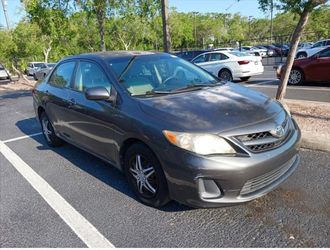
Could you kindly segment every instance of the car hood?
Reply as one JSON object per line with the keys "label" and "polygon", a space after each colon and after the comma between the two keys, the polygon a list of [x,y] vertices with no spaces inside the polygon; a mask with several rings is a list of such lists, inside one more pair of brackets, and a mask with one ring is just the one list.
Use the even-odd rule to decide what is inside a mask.
{"label": "car hood", "polygon": [[178,131],[205,132],[219,133],[225,131],[247,126],[271,119],[283,110],[280,104],[261,93],[242,86],[238,84],[228,83],[217,87],[207,88],[202,90],[186,92],[178,94],[168,95],[151,98],[144,98],[139,100],[139,104],[143,112],[157,119],[163,120],[162,124],[166,124],[163,129],[173,129]]}

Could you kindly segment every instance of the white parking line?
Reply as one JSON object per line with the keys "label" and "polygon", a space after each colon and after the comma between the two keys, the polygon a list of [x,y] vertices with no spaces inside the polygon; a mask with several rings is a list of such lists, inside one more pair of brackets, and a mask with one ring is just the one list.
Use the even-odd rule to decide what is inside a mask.
{"label": "white parking line", "polygon": [[3,141],[3,143],[7,143],[15,141],[24,139],[32,137],[38,136],[42,134],[42,132],[40,132],[32,134],[19,137],[10,139]]}
{"label": "white parking line", "polygon": [[76,210],[55,190],[41,177],[12,150],[7,146],[4,142],[0,141],[0,151],[5,157],[13,166],[32,186],[42,197],[54,210],[75,233],[88,247],[93,248],[112,248],[115,246],[105,238],[93,225]]}

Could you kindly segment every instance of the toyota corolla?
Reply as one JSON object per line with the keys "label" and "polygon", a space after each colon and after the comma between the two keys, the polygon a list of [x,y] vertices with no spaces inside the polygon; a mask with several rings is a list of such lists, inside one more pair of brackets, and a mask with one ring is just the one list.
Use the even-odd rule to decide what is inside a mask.
{"label": "toyota corolla", "polygon": [[291,175],[299,163],[299,151],[300,131],[295,121],[280,103],[258,92],[230,82],[223,82],[199,67],[175,56],[163,53],[141,52],[105,52],[73,56],[61,60],[44,80],[38,83],[33,90],[33,101],[36,115],[40,122],[45,139],[50,146],[61,146],[64,140],[102,159],[124,172],[130,185],[139,200],[150,206],[159,207],[172,200],[194,207],[215,207],[249,201],[266,194],[278,186]]}

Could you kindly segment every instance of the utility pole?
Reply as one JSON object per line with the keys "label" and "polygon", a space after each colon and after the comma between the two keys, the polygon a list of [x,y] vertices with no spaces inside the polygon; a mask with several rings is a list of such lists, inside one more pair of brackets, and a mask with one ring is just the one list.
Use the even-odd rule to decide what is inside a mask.
{"label": "utility pole", "polygon": [[7,10],[8,3],[7,0],[1,0],[3,9],[6,22],[7,28],[8,30],[9,28],[9,22]]}
{"label": "utility pole", "polygon": [[168,0],[161,0],[162,13],[163,31],[163,42],[164,52],[169,52],[171,49],[171,43],[169,29],[168,16],[169,18],[168,7]]}

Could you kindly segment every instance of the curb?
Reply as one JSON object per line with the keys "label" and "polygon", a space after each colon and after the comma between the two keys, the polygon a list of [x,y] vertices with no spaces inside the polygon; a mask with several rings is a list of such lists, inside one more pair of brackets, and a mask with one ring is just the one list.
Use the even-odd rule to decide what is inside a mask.
{"label": "curb", "polygon": [[318,139],[315,139],[315,134],[310,133],[302,131],[302,135],[301,146],[303,148],[314,150],[316,150],[330,152],[330,138],[325,135],[320,134]]}

